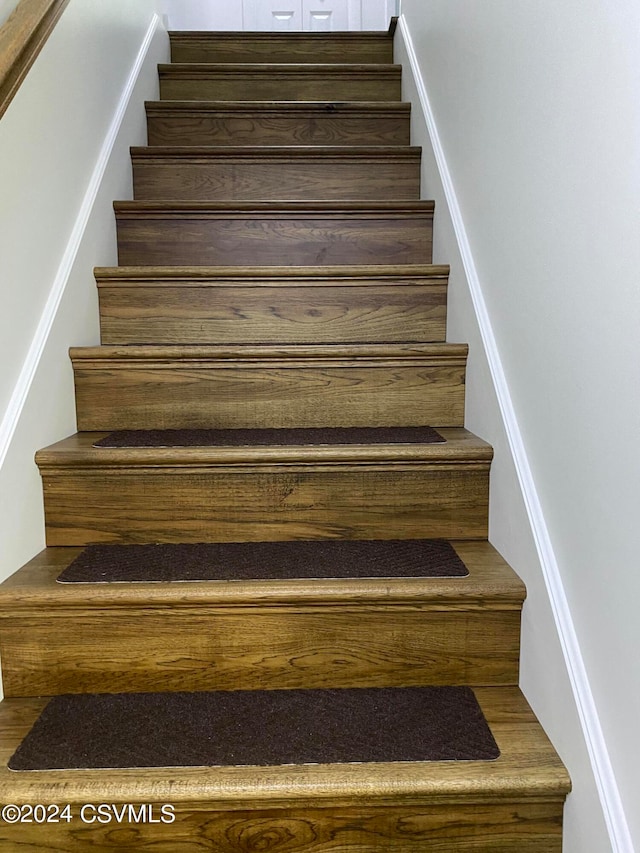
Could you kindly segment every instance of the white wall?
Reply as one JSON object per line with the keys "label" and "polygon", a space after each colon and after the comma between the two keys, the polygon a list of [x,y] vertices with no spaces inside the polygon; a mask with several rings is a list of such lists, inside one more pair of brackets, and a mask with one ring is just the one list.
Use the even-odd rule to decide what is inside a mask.
{"label": "white wall", "polygon": [[161,10],[168,15],[168,28],[176,30],[198,30],[209,29],[238,31],[243,29],[243,5],[242,0],[160,0]]}
{"label": "white wall", "polygon": [[0,0],[0,25],[2,25],[17,5],[18,0]]}
{"label": "white wall", "polygon": [[[539,0],[535,4],[502,0],[402,0],[403,24],[413,43],[451,183],[448,197],[460,206],[455,234],[435,160],[428,149],[424,193],[441,197],[436,216],[436,261],[454,259],[449,339],[472,341],[467,424],[496,445],[491,498],[491,538],[528,584],[529,598],[524,611],[522,685],[571,771],[575,790],[567,804],[565,852],[580,853],[632,850],[629,832],[640,848],[640,728],[640,621],[636,613],[640,590],[638,521],[640,469],[640,311],[638,213],[640,194],[640,8],[634,0]],[[489,317],[481,336],[472,303],[474,288]],[[611,835],[604,836],[603,812],[595,798],[596,780],[601,787]],[[495,395],[496,367],[503,366],[505,383]],[[592,751],[595,778],[588,764],[585,742]],[[577,711],[586,715],[584,734],[578,725]],[[564,666],[560,642],[567,648],[568,669]],[[456,249],[462,240],[465,265]],[[416,126],[429,146],[424,125]]]}
{"label": "white wall", "polygon": [[168,59],[168,39],[155,12],[155,0],[109,0],[108,4],[72,0],[0,123],[0,416],[0,577],[5,578],[44,546],[42,492],[39,474],[32,458],[35,450],[76,431],[72,373],[67,347],[98,342],[96,289],[91,268],[116,263],[115,226],[112,199],[132,197],[128,145],[145,143],[144,99],[157,97],[157,62]]}

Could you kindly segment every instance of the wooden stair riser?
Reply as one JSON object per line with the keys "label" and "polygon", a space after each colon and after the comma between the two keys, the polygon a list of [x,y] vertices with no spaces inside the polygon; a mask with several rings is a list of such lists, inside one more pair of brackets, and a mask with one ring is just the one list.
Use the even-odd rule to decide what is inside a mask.
{"label": "wooden stair riser", "polygon": [[92,347],[86,357],[82,350],[71,350],[74,363],[78,430],[87,431],[126,429],[217,428],[375,426],[463,426],[466,354],[461,353],[371,360],[350,358],[327,360],[297,357],[243,359],[172,356],[170,351],[140,359],[116,349],[114,357],[100,357]]}
{"label": "wooden stair riser", "polygon": [[161,100],[203,101],[208,100],[233,101],[373,101],[378,102],[399,101],[401,97],[401,67],[392,65],[383,66],[367,65],[308,65],[242,64],[215,64],[211,65],[175,64],[159,66]]}
{"label": "wooden stair riser", "polygon": [[486,607],[421,610],[418,604],[407,607],[252,607],[221,610],[171,607],[141,610],[55,611],[26,617],[18,613],[0,622],[4,690],[6,696],[35,696],[61,693],[350,687],[441,684],[498,685],[517,684],[518,674],[520,609],[493,609],[489,603]]}
{"label": "wooden stair riser", "polygon": [[179,102],[151,102],[146,105],[147,114],[148,142],[150,146],[193,145],[237,146],[242,145],[408,145],[410,140],[410,113],[408,104],[374,104],[367,105],[328,103],[313,104],[279,103],[233,103],[198,104]]}
{"label": "wooden stair riser", "polygon": [[133,272],[129,280],[105,272],[97,275],[102,344],[161,343],[207,344],[262,343],[331,343],[407,341],[445,341],[447,277],[443,275],[426,279],[368,280],[311,281],[302,279],[245,282],[229,280],[204,280],[188,274],[172,279],[170,275],[138,278]]}
{"label": "wooden stair riser", "polygon": [[205,149],[190,153],[185,149],[174,151],[162,148],[157,155],[152,147],[132,151],[134,196],[137,200],[216,200],[221,199],[254,200],[278,200],[284,198],[294,200],[417,200],[420,196],[420,149],[387,149],[379,153],[366,149],[360,154],[354,151],[332,154],[295,151],[277,153],[255,150],[251,153],[207,153]]}
{"label": "wooden stair riser", "polygon": [[489,463],[457,465],[397,464],[389,465],[245,465],[202,467],[103,468],[99,467],[42,470],[48,545],[81,545],[104,542],[129,543],[276,540],[286,538],[486,538]]}
{"label": "wooden stair riser", "polygon": [[300,33],[283,35],[272,32],[244,34],[195,32],[171,32],[170,37],[172,63],[344,63],[346,56],[350,62],[360,64],[389,64],[393,62],[393,38],[385,33],[333,33],[329,35]]}
{"label": "wooden stair riser", "polygon": [[415,210],[366,213],[354,209],[331,213],[327,211],[287,211],[276,213],[252,210],[232,212],[182,209],[165,210],[140,203],[121,203],[116,204],[119,264],[124,265],[261,265],[267,266],[351,264],[387,263],[430,264],[432,259],[432,210]]}
{"label": "wooden stair riser", "polygon": [[[347,850],[359,853],[423,853],[427,850],[439,853],[562,853],[562,796],[551,799],[501,799],[494,803],[421,804],[398,806],[378,806],[355,800],[351,806],[321,806],[311,800],[298,808],[266,809],[241,807],[219,811],[207,803],[176,804],[174,823],[140,823],[135,826],[136,849],[195,850],[193,838],[202,850],[244,853],[249,850],[276,849],[285,843],[287,853],[342,853]],[[0,829],[0,842],[7,853],[20,853],[23,849],[46,851],[72,850],[76,853],[135,849],[119,842],[112,826],[80,822],[81,803],[73,809],[76,819],[69,827],[65,822],[47,824],[45,841],[42,826],[24,824],[18,827],[7,824]],[[156,802],[153,812],[154,821],[160,821],[162,803]],[[122,837],[131,838],[131,829],[121,828]]]}

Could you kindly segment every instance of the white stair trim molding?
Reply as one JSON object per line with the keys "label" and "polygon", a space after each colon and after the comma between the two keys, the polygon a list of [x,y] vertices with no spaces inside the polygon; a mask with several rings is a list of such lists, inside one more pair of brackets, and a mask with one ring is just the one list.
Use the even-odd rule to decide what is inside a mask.
{"label": "white stair trim molding", "polygon": [[123,89],[89,181],[81,205],[46,302],[6,410],[0,422],[0,470],[4,464],[50,334],[72,270],[94,205],[136,84],[158,26],[162,26],[161,16],[154,12]]}
{"label": "white stair trim molding", "polygon": [[412,106],[421,110],[432,146],[460,254],[495,391],[542,571],[567,670],[610,840],[612,853],[634,853],[634,847],[596,706],[548,528],[546,524],[512,400],[455,189],[411,36],[405,17],[400,13],[398,21],[398,30],[409,60],[409,72],[417,91],[419,103]]}

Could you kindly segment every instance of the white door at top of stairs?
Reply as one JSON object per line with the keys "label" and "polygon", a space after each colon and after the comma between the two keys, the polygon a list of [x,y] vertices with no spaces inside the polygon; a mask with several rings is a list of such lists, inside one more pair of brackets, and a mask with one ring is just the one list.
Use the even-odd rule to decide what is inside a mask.
{"label": "white door at top of stairs", "polygon": [[336,31],[357,30],[383,31],[388,28],[392,16],[397,14],[397,0],[243,0],[243,30],[248,31],[253,30],[279,32],[296,31]]}
{"label": "white door at top of stairs", "polygon": [[359,21],[349,21],[349,10],[350,0],[243,0],[243,22],[245,31],[253,30],[279,32],[310,31],[330,31],[347,30],[355,24],[360,25]]}

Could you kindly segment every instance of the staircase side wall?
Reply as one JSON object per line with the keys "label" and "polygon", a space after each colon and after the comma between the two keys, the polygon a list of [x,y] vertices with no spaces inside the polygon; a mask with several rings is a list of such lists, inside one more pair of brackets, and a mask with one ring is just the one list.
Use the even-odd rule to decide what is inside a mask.
{"label": "staircase side wall", "polygon": [[108,4],[72,0],[0,124],[0,550],[0,577],[5,578],[45,545],[40,477],[33,460],[35,450],[75,431],[73,377],[67,349],[73,344],[98,342],[96,285],[92,274],[94,264],[115,264],[116,248],[112,199],[132,197],[128,146],[146,143],[144,99],[157,97],[157,63],[168,59],[168,40],[153,0],[109,0]]}
{"label": "staircase side wall", "polygon": [[452,259],[448,340],[470,342],[466,425],[497,448],[492,473],[490,539],[527,583],[528,597],[523,617],[522,686],[572,775],[574,790],[566,806],[565,853],[631,852],[640,838],[638,763],[629,745],[637,740],[637,713],[640,702],[637,656],[640,627],[635,611],[639,590],[637,521],[631,517],[637,506],[639,397],[637,393],[640,307],[637,283],[640,250],[637,238],[639,95],[640,64],[628,34],[637,32],[640,14],[630,3],[515,4],[500,0],[489,3],[403,0],[395,60],[404,64],[405,98],[413,102],[413,143],[423,145],[423,196],[436,199],[434,262]]}
{"label": "staircase side wall", "polygon": [[18,0],[0,0],[0,26],[6,20],[13,11],[17,5]]}

